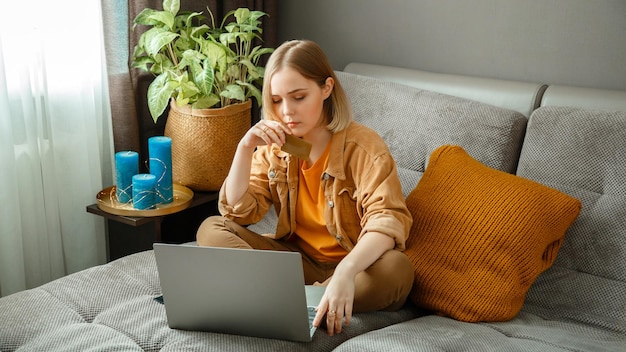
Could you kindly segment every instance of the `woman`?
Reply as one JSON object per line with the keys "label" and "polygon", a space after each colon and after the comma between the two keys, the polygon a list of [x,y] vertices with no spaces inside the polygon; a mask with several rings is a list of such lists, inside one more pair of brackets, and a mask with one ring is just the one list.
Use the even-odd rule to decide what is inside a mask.
{"label": "woman", "polygon": [[[298,251],[302,253],[305,283],[327,286],[313,323],[316,327],[325,322],[329,335],[341,332],[344,321],[349,324],[353,311],[396,310],[405,303],[413,282],[413,270],[408,258],[402,253],[412,220],[404,201],[394,161],[384,141],[372,130],[353,121],[349,101],[321,48],[312,41],[289,41],[277,48],[268,61],[263,88],[263,119],[246,133],[238,145],[230,171],[220,192],[219,209],[223,217],[217,216],[205,220],[197,232],[198,245],[226,247]],[[241,226],[260,221],[271,205],[277,210],[278,222],[275,234],[259,235]],[[313,144],[308,158],[298,158],[281,150],[288,134]]]}

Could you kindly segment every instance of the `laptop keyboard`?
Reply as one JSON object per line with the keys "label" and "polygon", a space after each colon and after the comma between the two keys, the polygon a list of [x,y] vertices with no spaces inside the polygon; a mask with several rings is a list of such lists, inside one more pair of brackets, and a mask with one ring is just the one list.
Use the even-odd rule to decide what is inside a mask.
{"label": "laptop keyboard", "polygon": [[317,312],[315,311],[316,307],[311,306],[307,306],[308,315],[309,319],[309,328],[312,329],[313,329],[313,321],[315,317]]}

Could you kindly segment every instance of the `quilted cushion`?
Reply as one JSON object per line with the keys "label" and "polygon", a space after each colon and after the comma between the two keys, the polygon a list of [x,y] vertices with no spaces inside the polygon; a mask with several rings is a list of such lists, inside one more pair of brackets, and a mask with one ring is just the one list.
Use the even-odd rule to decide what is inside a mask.
{"label": "quilted cushion", "polygon": [[417,317],[422,312],[409,305],[396,312],[372,312],[355,314],[350,325],[345,327],[342,333],[329,337],[323,329],[317,331],[312,342],[307,343],[205,332],[170,329],[167,324],[166,312],[163,305],[153,299],[162,294],[153,250],[127,256],[106,264],[83,270],[38,287],[0,298],[0,352],[19,351],[162,351],[330,351],[343,342],[363,333]]}
{"label": "quilted cushion", "polygon": [[419,183],[406,200],[414,219],[406,252],[415,267],[415,283],[410,297],[417,305],[456,319],[469,322],[510,320],[518,313],[524,303],[526,292],[537,277],[553,263],[568,228],[576,218],[581,208],[580,201],[559,191],[536,182],[488,167],[474,159],[459,146],[444,145],[432,153],[429,165]]}
{"label": "quilted cushion", "polygon": [[422,317],[374,331],[343,343],[332,352],[377,352],[381,351],[408,352],[465,352],[469,351],[488,352],[563,352],[568,351],[584,352],[623,352],[626,345],[626,337],[618,332],[607,329],[574,323],[570,321],[550,321],[523,311],[512,320],[505,322],[469,323],[433,315]]}
{"label": "quilted cushion", "polygon": [[560,107],[543,107],[533,112],[517,174],[565,192],[581,200],[583,207],[579,216],[569,231],[553,266],[539,277],[528,292],[524,310],[551,320],[571,321],[620,332],[624,338],[621,352],[626,350],[626,111],[607,111]]}

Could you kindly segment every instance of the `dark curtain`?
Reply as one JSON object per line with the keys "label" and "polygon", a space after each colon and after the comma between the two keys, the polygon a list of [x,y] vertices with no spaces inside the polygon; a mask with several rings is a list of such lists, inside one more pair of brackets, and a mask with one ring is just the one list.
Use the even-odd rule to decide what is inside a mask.
{"label": "dark curtain", "polygon": [[[126,4],[117,0],[103,6],[103,16],[105,20],[105,31],[105,40],[107,47],[107,61],[109,65],[109,83],[115,147],[115,151],[128,150],[134,150],[140,153],[141,160],[147,160],[147,139],[152,136],[163,134],[168,111],[158,119],[156,125],[150,115],[147,104],[147,88],[153,78],[151,74],[135,69],[130,69],[132,53],[140,35],[146,29],[138,27],[132,31],[133,19],[145,8],[162,9],[162,0],[128,0]],[[265,12],[270,16],[263,17],[263,45],[267,47],[278,47],[278,0],[181,0],[181,11],[194,11],[206,13],[209,6],[219,24],[227,12],[240,7],[244,7]],[[120,33],[127,35],[126,41],[128,45],[124,53],[116,52],[115,47],[119,48],[119,42],[114,42],[117,36],[119,40]],[[112,30],[115,24],[115,19],[125,18],[127,25],[126,32],[119,30],[120,23],[117,31]],[[126,58],[125,67],[116,70],[111,63],[122,57]],[[254,106],[253,111],[253,120],[258,119],[258,107]],[[127,16],[121,16],[119,11],[127,11]]]}

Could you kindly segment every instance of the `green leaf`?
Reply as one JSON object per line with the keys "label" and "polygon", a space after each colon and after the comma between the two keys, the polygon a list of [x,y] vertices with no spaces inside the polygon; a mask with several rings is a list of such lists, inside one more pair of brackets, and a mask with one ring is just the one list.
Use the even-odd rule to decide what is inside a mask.
{"label": "green leaf", "polygon": [[202,25],[202,26],[192,28],[191,32],[189,34],[192,39],[198,42],[206,39],[203,37],[205,33],[209,32],[210,28],[206,25]]}
{"label": "green leaf", "polygon": [[[205,19],[201,12],[183,12],[175,17],[174,21],[176,29],[180,31],[187,31],[192,30],[195,28],[200,27],[200,25],[194,25],[194,19],[197,19],[197,23],[199,23]],[[205,24],[201,26],[206,26]]]}
{"label": "green leaf", "polygon": [[211,65],[215,70],[220,72],[225,71],[228,63],[227,58],[226,49],[222,46],[216,43],[211,41],[207,41],[203,47],[202,52],[210,61]]}
{"label": "green leaf", "polygon": [[211,93],[213,87],[214,77],[214,72],[209,59],[200,52],[193,50],[188,50],[183,53],[183,58],[179,64],[179,68],[189,67],[194,83],[202,94],[206,95]]}
{"label": "green leaf", "polygon": [[148,55],[156,55],[162,48],[170,43],[180,35],[160,28],[154,27],[144,33],[145,39],[145,48]]}
{"label": "green leaf", "polygon": [[164,10],[169,12],[174,15],[176,15],[180,9],[180,0],[163,0],[163,8]]}
{"label": "green leaf", "polygon": [[[251,22],[255,22],[264,16],[270,16],[266,13],[261,11],[251,11],[250,14],[249,18]],[[260,25],[260,22],[259,23]]]}
{"label": "green leaf", "polygon": [[226,74],[230,77],[239,78],[241,75],[241,70],[240,66],[236,65],[231,65],[227,67]]}
{"label": "green leaf", "polygon": [[220,93],[220,96],[224,97],[228,99],[241,101],[241,102],[245,101],[246,97],[244,91],[242,87],[236,84],[230,84],[225,87],[225,90]]}
{"label": "green leaf", "polygon": [[234,15],[238,24],[246,23],[249,20],[251,12],[248,8],[239,8],[235,10]]}
{"label": "green leaf", "polygon": [[193,71],[194,70],[200,68],[200,63],[207,57],[199,51],[189,49],[182,52],[182,58],[178,64],[179,69],[183,69],[187,67],[191,67]]}
{"label": "green leaf", "polygon": [[220,98],[216,95],[212,94],[208,96],[204,96],[200,98],[196,102],[192,104],[192,108],[197,109],[204,109],[213,107],[220,102]]}
{"label": "green leaf", "polygon": [[146,16],[148,16],[147,20],[151,23],[150,24],[156,27],[165,27],[172,30],[174,26],[174,14],[164,11],[153,11]]}
{"label": "green leaf", "polygon": [[178,92],[178,94],[175,99],[177,106],[182,107],[190,103],[190,98],[185,98],[182,93],[183,92]]}
{"label": "green leaf", "polygon": [[[265,67],[259,66],[257,68],[257,72],[260,77],[260,78],[264,78],[265,74]],[[261,83],[262,85],[262,82]]]}
{"label": "green leaf", "polygon": [[261,90],[252,84],[239,81],[237,83],[242,86],[246,87],[247,93],[248,91],[247,97],[251,95],[252,96],[254,97],[259,104],[259,106],[262,106],[262,97]]}
{"label": "green leaf", "polygon": [[205,59],[203,63],[203,69],[194,75],[194,81],[202,93],[202,94],[206,95],[210,94],[212,90],[215,77],[213,67],[212,67],[209,59]]}
{"label": "green leaf", "polygon": [[224,33],[219,36],[219,40],[222,44],[227,45],[229,45],[235,43],[238,35],[237,33]]}
{"label": "green leaf", "polygon": [[227,33],[234,33],[238,32],[239,27],[240,26],[235,23],[232,23],[227,25],[223,28],[225,29]]}
{"label": "green leaf", "polygon": [[154,61],[151,57],[143,56],[145,57],[140,57],[133,59],[133,61],[131,65],[131,68],[138,68],[145,71],[148,71],[148,67],[149,63],[150,65],[154,63]]}
{"label": "green leaf", "polygon": [[138,25],[154,25],[158,24],[158,22],[154,20],[153,14],[160,11],[152,9],[147,8],[143,10],[134,18],[133,22],[134,22],[133,28],[134,28]]}
{"label": "green leaf", "polygon": [[246,41],[250,42],[254,40],[257,36],[256,34],[252,33],[240,33],[238,37],[239,40],[242,41]]}
{"label": "green leaf", "polygon": [[257,64],[261,56],[268,54],[270,54],[275,50],[272,48],[263,48],[260,46],[256,46],[251,52],[249,56],[251,61]]}
{"label": "green leaf", "polygon": [[250,76],[248,81],[253,81],[259,79],[260,77],[258,73],[257,67],[249,60],[245,59],[240,60],[240,64],[244,65],[247,69],[248,76]]}
{"label": "green leaf", "polygon": [[145,49],[144,45],[145,37],[144,35],[141,35],[139,39],[138,43],[135,47],[132,55],[133,59],[135,59],[144,55],[145,53]]}
{"label": "green leaf", "polygon": [[183,74],[181,78],[182,78],[176,90],[179,92],[179,96],[186,98],[193,98],[200,94],[200,90],[193,81],[190,81],[187,74]]}
{"label": "green leaf", "polygon": [[171,61],[167,55],[160,53],[158,54],[153,56],[153,64],[150,68],[150,72],[156,75],[159,75],[164,72],[168,70],[174,69],[174,65]]}
{"label": "green leaf", "polygon": [[151,115],[156,124],[158,118],[164,111],[173,93],[173,89],[169,82],[169,74],[165,72],[155,78],[153,82],[149,85],[147,93],[148,105]]}

